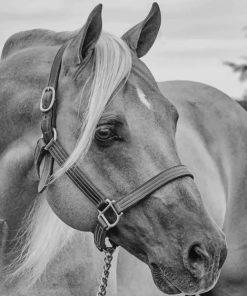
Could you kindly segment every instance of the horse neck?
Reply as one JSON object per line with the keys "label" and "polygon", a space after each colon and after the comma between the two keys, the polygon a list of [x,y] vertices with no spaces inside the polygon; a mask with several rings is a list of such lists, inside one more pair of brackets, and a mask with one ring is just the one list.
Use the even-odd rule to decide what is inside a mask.
{"label": "horse neck", "polygon": [[[228,150],[225,158],[224,169],[227,180],[227,207],[226,218],[224,228],[225,232],[231,234],[228,238],[228,242],[229,246],[232,245],[232,247],[246,245],[247,241],[247,221],[246,217],[247,201],[246,195],[247,189],[246,175],[247,175],[246,149],[247,145],[247,122],[246,111],[239,106],[234,102],[232,102],[232,106],[229,106],[231,111],[231,117],[228,115],[229,126],[230,124],[229,131],[231,128],[231,135],[226,139],[230,142],[226,146]],[[227,151],[222,151],[223,155]]]}
{"label": "horse neck", "polygon": [[[85,274],[89,274],[91,278],[99,279],[103,261],[92,241],[88,236],[78,232],[75,236],[71,229],[60,221],[50,209],[44,195],[37,196],[37,178],[33,162],[33,155],[37,137],[40,133],[40,113],[37,102],[40,98],[40,93],[45,84],[49,70],[47,63],[44,71],[37,71],[41,75],[35,79],[30,79],[25,72],[26,67],[20,67],[23,72],[17,78],[14,72],[19,63],[23,62],[22,56],[26,57],[29,53],[21,52],[10,56],[0,64],[0,100],[2,104],[0,121],[1,125],[1,148],[0,163],[6,176],[0,180],[1,191],[9,193],[1,194],[0,205],[0,216],[6,220],[9,226],[9,233],[8,240],[12,240],[13,229],[19,229],[24,217],[24,228],[28,229],[28,241],[22,242],[14,252],[7,252],[13,247],[12,243],[7,248],[4,260],[6,264],[10,263],[13,267],[17,267],[19,262],[15,261],[16,254],[23,254],[31,249],[28,260],[23,262],[17,270],[17,275],[22,276],[31,271],[34,267],[39,266],[40,270],[36,270],[34,277],[42,275],[46,267],[52,260],[56,261],[62,244],[66,249],[61,251],[67,259],[69,266],[70,257],[74,256],[73,260],[83,275],[77,275],[76,268],[58,263],[54,264],[61,267],[53,269],[53,273],[57,274],[57,280],[61,274],[66,274],[66,268],[72,278],[76,277],[81,286],[85,281]],[[51,57],[56,50],[56,48],[49,48]],[[41,284],[45,286],[49,286],[45,278]],[[43,52],[37,48],[34,50],[42,56]],[[27,214],[32,207],[32,215]],[[94,289],[98,283],[94,280]],[[25,81],[32,81],[26,86]],[[39,264],[44,259],[45,265]],[[21,287],[28,283],[23,281]],[[19,113],[15,111],[18,105]],[[18,208],[18,213],[12,210]],[[77,241],[74,248],[72,244]],[[10,277],[16,276],[10,273]],[[8,70],[13,66],[12,71]],[[48,266],[53,267],[53,263]],[[85,241],[85,247],[82,246]]]}
{"label": "horse neck", "polygon": [[[66,226],[61,226],[58,221],[62,222],[49,210],[49,220],[45,214],[48,206],[44,200],[45,196],[41,196],[37,197],[33,189],[37,187],[37,179],[33,164],[33,153],[38,134],[40,133],[40,119],[37,100],[39,100],[41,91],[45,84],[49,70],[49,64],[44,62],[47,58],[46,53],[51,61],[58,47],[48,47],[45,52],[37,47],[23,50],[12,54],[1,63],[0,74],[0,85],[2,86],[0,96],[0,101],[4,103],[1,112],[2,128],[6,135],[1,137],[5,142],[1,146],[7,159],[12,159],[11,155],[15,155],[18,149],[19,158],[14,158],[16,168],[22,168],[22,172],[14,172],[21,178],[15,183],[16,193],[7,196],[6,200],[12,200],[14,205],[17,199],[25,202],[25,207],[17,206],[20,210],[18,214],[20,218],[27,217],[28,209],[33,203],[33,215],[29,216],[29,220],[26,226],[28,229],[28,239],[16,253],[27,254],[27,249],[31,250],[27,261],[20,259],[21,264],[18,268],[18,262],[14,260],[14,256],[9,256],[9,260],[12,265],[17,267],[17,271],[9,275],[15,278],[21,278],[30,273],[35,272],[34,276],[25,281],[21,281],[21,289],[33,281],[38,279],[43,273],[48,265],[47,275],[51,267],[51,278],[56,275],[55,279],[58,281],[62,274],[66,279],[66,274],[70,275],[72,280],[75,279],[83,289],[83,291],[89,291],[87,295],[91,295],[91,291],[96,289],[98,285],[103,265],[103,258],[101,253],[99,253],[88,234],[83,234],[73,231]],[[109,283],[109,295],[116,295],[116,259],[114,260]],[[36,71],[40,76],[34,75],[32,80],[25,72],[29,63],[29,71],[32,66],[32,56],[35,57],[35,63],[41,68]],[[48,277],[42,277],[42,289],[50,289],[52,285]],[[19,227],[20,223],[13,223],[14,215],[8,215],[8,223]],[[18,118],[16,111],[16,106],[20,107],[22,118]],[[32,176],[28,184],[23,180],[30,172]],[[14,68],[20,68],[22,72],[18,77],[14,74],[16,69]],[[37,62],[37,56],[43,57],[43,66]],[[13,115],[10,126],[7,115]],[[29,165],[23,166],[23,159],[27,159]],[[9,180],[9,186],[14,183],[14,180]],[[23,117],[32,118],[31,120],[23,120]],[[30,85],[26,85],[24,81],[29,81]],[[30,291],[36,291],[34,286]],[[31,96],[26,92],[30,90]],[[10,67],[13,71],[7,71]],[[86,242],[84,248],[82,242]],[[23,295],[29,295],[28,291]],[[62,258],[59,263],[58,257]],[[33,267],[39,269],[34,271]],[[26,57],[27,64],[24,63]],[[75,262],[72,266],[70,262]],[[42,260],[47,261],[43,264]],[[10,111],[6,113],[7,108]],[[47,229],[49,233],[47,238]],[[56,284],[53,280],[53,286]],[[10,177],[14,173],[10,173]],[[60,247],[64,245],[64,249]]]}
{"label": "horse neck", "polygon": [[60,46],[67,42],[77,34],[79,30],[68,32],[56,32],[48,30],[40,29],[32,29],[34,30],[29,30],[16,33],[9,37],[5,43],[2,52],[1,58],[4,59],[18,51],[29,47],[52,46],[56,46],[56,45]]}

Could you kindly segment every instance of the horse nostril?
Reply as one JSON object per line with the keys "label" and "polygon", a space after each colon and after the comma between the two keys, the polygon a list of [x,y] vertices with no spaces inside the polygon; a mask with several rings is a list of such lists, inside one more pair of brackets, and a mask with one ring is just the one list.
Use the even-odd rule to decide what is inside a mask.
{"label": "horse nostril", "polygon": [[201,262],[205,259],[204,258],[203,252],[199,245],[197,244],[196,244],[191,247],[190,246],[189,253],[189,258],[193,264],[195,261],[196,263]]}
{"label": "horse nostril", "polygon": [[189,249],[188,251],[187,258],[185,258],[185,265],[189,270],[195,277],[200,278],[206,273],[209,266],[209,256],[207,252],[204,247],[200,244],[198,243],[194,243]]}

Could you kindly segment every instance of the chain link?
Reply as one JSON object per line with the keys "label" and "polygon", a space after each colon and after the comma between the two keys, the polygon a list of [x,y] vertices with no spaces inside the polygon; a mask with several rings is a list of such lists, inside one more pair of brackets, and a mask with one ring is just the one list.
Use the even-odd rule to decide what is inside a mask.
{"label": "chain link", "polygon": [[109,274],[111,266],[111,262],[113,258],[113,254],[115,250],[115,247],[107,247],[105,251],[104,249],[105,256],[104,261],[105,262],[101,279],[101,284],[100,282],[99,289],[97,295],[98,296],[105,296],[106,294],[106,290],[108,282]]}

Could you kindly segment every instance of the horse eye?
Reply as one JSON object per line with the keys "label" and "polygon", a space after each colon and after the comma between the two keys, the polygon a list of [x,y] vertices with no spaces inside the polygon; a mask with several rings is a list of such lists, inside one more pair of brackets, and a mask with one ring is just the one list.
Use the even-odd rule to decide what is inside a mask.
{"label": "horse eye", "polygon": [[96,130],[95,135],[95,139],[100,142],[104,142],[108,141],[113,140],[117,137],[116,133],[114,131],[113,127],[106,125],[108,126],[99,126]]}

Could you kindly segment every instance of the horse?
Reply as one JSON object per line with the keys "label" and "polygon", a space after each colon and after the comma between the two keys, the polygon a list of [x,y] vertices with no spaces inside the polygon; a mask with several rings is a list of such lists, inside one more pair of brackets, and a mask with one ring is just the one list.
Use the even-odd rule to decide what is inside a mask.
{"label": "horse", "polygon": [[[179,114],[176,136],[176,144],[180,158],[190,169],[195,177],[195,181],[201,193],[205,207],[219,227],[224,231],[227,239],[228,253],[226,261],[223,266],[220,276],[214,288],[210,292],[199,294],[207,296],[245,296],[247,289],[247,269],[246,262],[247,258],[246,245],[246,223],[246,175],[247,167],[246,162],[247,154],[246,150],[247,140],[247,114],[242,105],[222,92],[210,86],[201,83],[188,81],[169,81],[167,82],[159,82],[158,85],[164,96],[168,98],[176,108]],[[124,250],[120,250],[119,259],[121,286],[128,286],[127,295],[153,295],[161,296],[162,294],[156,291],[147,268],[143,264],[127,254]]]}
{"label": "horse", "polygon": [[[206,98],[207,89],[193,89],[190,83],[183,89],[180,83],[158,85],[150,71],[140,59],[147,53],[153,44],[159,31],[161,16],[158,4],[154,3],[147,17],[119,38],[108,33],[102,32],[101,5],[95,7],[82,28],[73,32],[56,32],[38,29],[18,33],[10,37],[4,45],[0,67],[1,135],[0,139],[1,157],[0,195],[1,243],[1,295],[31,296],[42,295],[82,295],[87,296],[96,294],[103,262],[102,249],[106,252],[118,245],[117,253],[113,260],[107,295],[126,295],[133,281],[124,282],[140,264],[131,265],[132,258],[145,263],[156,287],[152,295],[159,293],[189,295],[206,292],[213,288],[218,279],[227,254],[225,236],[222,229],[234,237],[238,235],[224,219],[226,210],[224,197],[226,192],[231,205],[240,209],[236,218],[243,219],[243,196],[236,196],[236,190],[244,190],[243,178],[232,173],[232,166],[244,168],[243,160],[232,157],[225,173],[225,157],[238,147],[237,135],[222,133],[242,127],[242,121],[237,124],[228,115],[221,118],[221,114],[226,112],[225,107],[236,108],[233,102],[210,89],[212,97]],[[212,181],[214,185],[219,181],[217,196],[221,202],[217,204],[213,188],[204,183]],[[208,109],[216,104],[219,96],[219,107],[210,113]],[[223,130],[214,126],[220,118],[222,122]],[[181,165],[181,159],[188,164],[191,172]],[[217,148],[226,145],[225,149],[217,153]],[[233,242],[227,238],[231,252]],[[189,93],[194,95],[189,101]],[[109,240],[105,246],[105,236]],[[102,291],[97,295],[106,295]]]}

